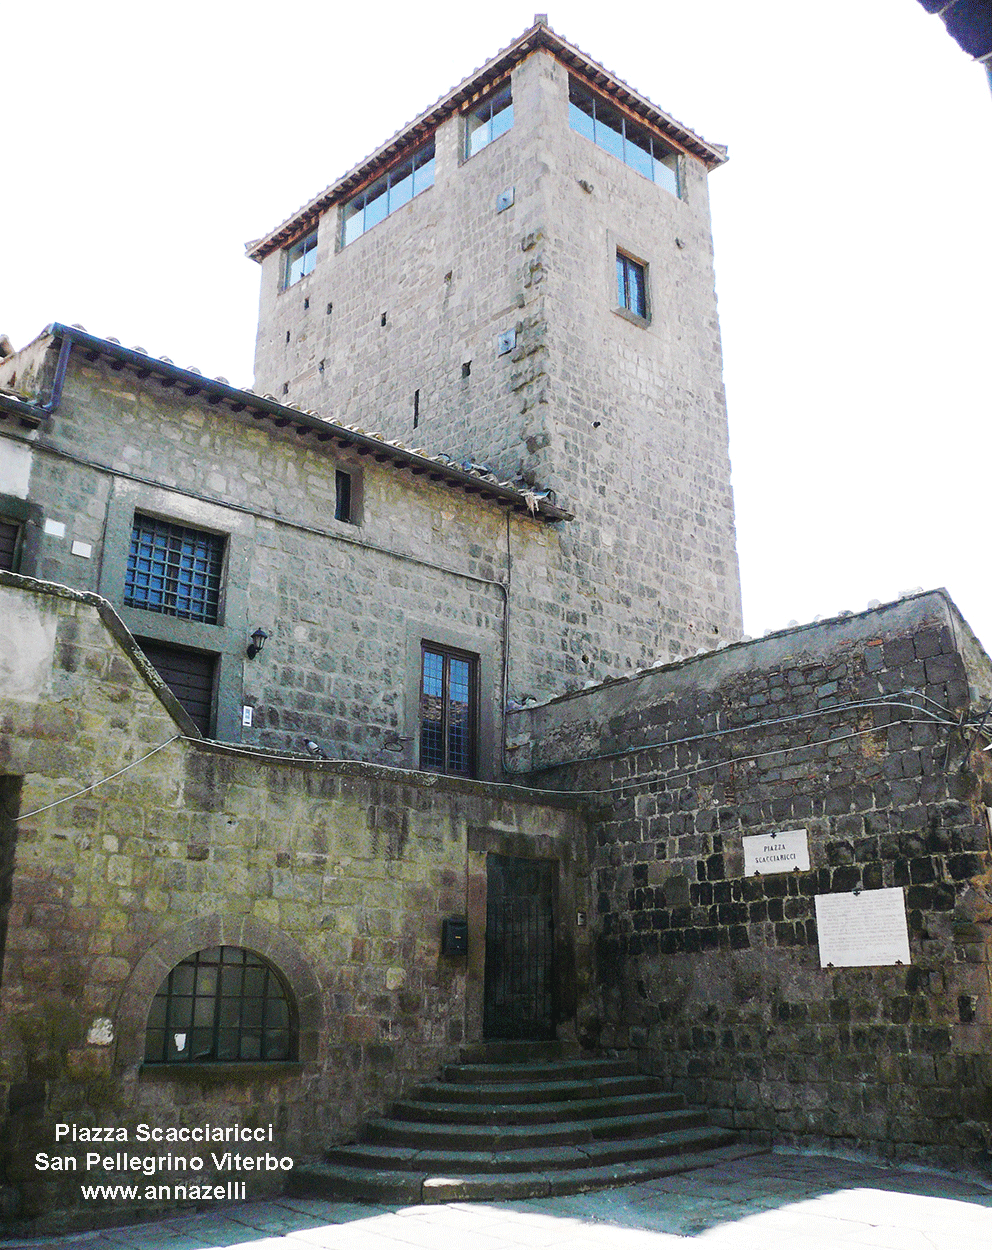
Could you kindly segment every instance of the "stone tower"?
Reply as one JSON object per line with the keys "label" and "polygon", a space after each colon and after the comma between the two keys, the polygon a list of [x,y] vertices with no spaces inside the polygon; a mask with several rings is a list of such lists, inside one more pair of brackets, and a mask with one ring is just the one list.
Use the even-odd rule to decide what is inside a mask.
{"label": "stone tower", "polygon": [[574,514],[549,543],[546,575],[529,589],[544,600],[561,636],[562,670],[579,678],[601,678],[738,636],[740,596],[706,176],[727,159],[725,150],[698,137],[562,39],[539,17],[532,28],[363,162],[248,250],[262,266],[255,386],[288,404],[493,470],[498,477],[555,492],[558,504]]}

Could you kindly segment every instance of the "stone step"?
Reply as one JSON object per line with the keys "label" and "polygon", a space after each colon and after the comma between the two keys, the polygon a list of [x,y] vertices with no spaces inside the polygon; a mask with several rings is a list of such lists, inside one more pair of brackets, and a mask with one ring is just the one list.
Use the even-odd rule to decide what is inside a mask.
{"label": "stone step", "polygon": [[[640,1074],[630,1062],[567,1055],[546,1044],[502,1043],[464,1049],[464,1063],[449,1065],[441,1080],[422,1085],[413,1096],[397,1101],[391,1114],[364,1125],[357,1142],[329,1150],[323,1163],[293,1169],[292,1193],[407,1203],[524,1197],[608,1187],[699,1166],[732,1146],[734,1134],[709,1125],[704,1111],[686,1106],[683,1096],[666,1092],[657,1078]],[[478,1062],[485,1054],[502,1056],[499,1062]]]}
{"label": "stone step", "polygon": [[754,1153],[767,1153],[766,1147],[740,1149],[732,1146],[624,1164],[596,1166],[570,1172],[521,1177],[514,1174],[461,1178],[426,1178],[422,1190],[424,1203],[492,1200],[565,1195],[616,1187],[709,1167]]}
{"label": "stone step", "polygon": [[459,1053],[461,1063],[475,1065],[512,1064],[557,1061],[567,1057],[579,1057],[579,1049],[577,1043],[566,1044],[558,1040],[545,1041],[496,1041],[476,1043],[462,1047]]}
{"label": "stone step", "polygon": [[[326,1162],[307,1164],[295,1167],[289,1177],[286,1189],[288,1196],[310,1198],[356,1200],[366,1203],[384,1203],[410,1205],[418,1205],[422,1202],[425,1183],[429,1178],[425,1173],[393,1171],[383,1167],[373,1169]],[[440,1197],[430,1201],[445,1202],[448,1198]]]}
{"label": "stone step", "polygon": [[601,1138],[553,1145],[507,1142],[504,1146],[488,1149],[467,1148],[464,1143],[456,1143],[447,1148],[436,1146],[420,1147],[395,1143],[363,1143],[335,1148],[327,1152],[325,1162],[337,1165],[399,1172],[410,1171],[449,1175],[560,1171],[632,1161],[724,1146],[733,1142],[733,1133],[697,1123],[673,1126],[668,1130],[636,1137]]}
{"label": "stone step", "polygon": [[307,1165],[293,1170],[289,1189],[294,1196],[347,1199],[415,1205],[463,1201],[493,1201],[564,1195],[610,1188],[711,1167],[727,1161],[767,1152],[767,1147],[728,1145],[628,1162],[594,1166],[558,1172],[468,1174],[378,1170],[327,1163]]}
{"label": "stone step", "polygon": [[513,1125],[491,1124],[425,1124],[388,1119],[372,1120],[362,1129],[361,1140],[365,1143],[413,1147],[417,1149],[443,1150],[500,1151],[527,1147],[568,1145],[612,1138],[644,1137],[705,1123],[705,1113],[694,1109],[676,1109],[640,1115],[620,1116],[589,1120],[573,1119],[562,1123]]}
{"label": "stone step", "polygon": [[636,1066],[631,1061],[608,1059],[589,1059],[575,1058],[558,1061],[532,1062],[509,1064],[459,1064],[446,1066],[443,1074],[446,1081],[471,1084],[543,1082],[569,1080],[588,1080],[603,1077],[634,1076],[638,1074]]}
{"label": "stone step", "polygon": [[477,1084],[438,1081],[422,1085],[411,1093],[410,1100],[449,1104],[492,1105],[552,1103],[570,1100],[633,1096],[662,1090],[662,1082],[655,1076],[639,1075],[601,1077],[577,1080],[559,1080],[540,1082],[492,1082]]}
{"label": "stone step", "polygon": [[556,1101],[489,1103],[435,1101],[425,1097],[398,1101],[392,1107],[389,1119],[433,1124],[522,1125],[544,1125],[571,1121],[579,1117],[585,1120],[675,1110],[684,1107],[684,1097],[677,1094],[651,1091],[647,1092],[617,1094],[604,1098],[586,1097]]}

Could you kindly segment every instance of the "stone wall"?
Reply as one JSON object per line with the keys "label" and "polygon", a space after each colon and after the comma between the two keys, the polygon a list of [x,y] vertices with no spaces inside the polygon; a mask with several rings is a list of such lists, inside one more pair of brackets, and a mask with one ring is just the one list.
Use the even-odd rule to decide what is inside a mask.
{"label": "stone wall", "polygon": [[[463,116],[448,117],[436,130],[436,184],[342,249],[338,204],[320,216],[316,266],[306,278],[283,288],[284,253],[274,250],[263,261],[256,366],[257,385],[333,416],[462,458],[493,465],[501,475],[552,488],[577,519],[564,528],[547,607],[559,620],[560,651],[549,658],[561,691],[569,680],[600,679],[739,635],[741,608],[705,165],[690,154],[682,158],[682,198],[658,186],[568,127],[569,69],[547,51],[528,55],[513,71],[514,126],[470,159],[463,159]],[[617,309],[616,257],[620,248],[646,266],[651,316],[643,321]],[[514,348],[501,355],[496,341],[507,330],[515,333]],[[513,206],[497,211],[498,197],[512,189]]]}
{"label": "stone wall", "polygon": [[[8,1229],[29,1232],[152,1213],[155,1203],[82,1202],[79,1183],[145,1180],[117,1169],[82,1172],[87,1146],[55,1143],[56,1124],[124,1128],[134,1154],[137,1125],[274,1125],[273,1151],[298,1159],[312,1157],[457,1053],[458,1045],[481,1037],[487,853],[553,859],[559,867],[558,965],[567,970],[561,1007],[574,1019],[577,988],[588,983],[588,956],[569,918],[586,907],[581,864],[584,843],[574,805],[537,801],[529,792],[354,763],[295,759],[179,738],[189,727],[113,612],[96,597],[1,574],[0,608],[8,642],[0,661],[0,932],[7,921],[0,989],[0,1187]],[[288,986],[299,1017],[299,1056],[282,1063],[144,1064],[144,1032],[151,1000],[173,966],[196,951],[219,945],[243,946],[269,960]],[[468,917],[469,957],[440,954],[441,922],[447,915]],[[78,1158],[77,1171],[37,1170],[37,1152]],[[249,1196],[283,1181],[281,1174],[246,1177]]]}
{"label": "stone wall", "polygon": [[[498,355],[497,336],[513,328],[542,294],[538,280],[525,284],[533,256],[522,252],[521,241],[544,222],[553,184],[546,165],[541,56],[531,57],[513,71],[514,126],[469,159],[464,158],[464,120],[456,114],[435,130],[435,184],[342,249],[339,204],[319,219],[316,268],[293,286],[284,287],[284,253],[275,250],[263,261],[255,367],[257,386],[309,406],[339,421],[353,421],[412,443],[490,463],[505,477],[519,474],[521,449],[518,423],[508,419],[507,398],[515,365],[510,353]],[[497,197],[512,189],[513,204],[497,212]],[[414,395],[419,391],[418,418],[414,425]]]}
{"label": "stone wall", "polygon": [[[629,1054],[733,1128],[780,1142],[866,1148],[885,1155],[985,1162],[992,1143],[992,1067],[989,941],[992,930],[992,874],[987,807],[992,799],[992,768],[976,730],[992,695],[992,665],[945,594],[935,591],[869,612],[771,636],[516,714],[512,739],[521,760],[531,751],[532,783],[598,792],[600,805],[590,845],[596,912],[598,1009],[582,1022],[585,1041]],[[815,904],[817,896],[898,886],[904,893],[912,958],[909,966],[820,967]],[[805,829],[811,857],[809,871],[744,876],[743,836]]]}
{"label": "stone wall", "polygon": [[[671,194],[568,127],[568,69],[550,57],[540,67],[546,93],[545,138],[553,188],[542,236],[526,256],[540,265],[542,351],[527,361],[543,360],[542,396],[523,421],[544,446],[532,457],[533,471],[569,501],[578,518],[569,535],[570,568],[582,584],[596,585],[603,613],[619,622],[635,667],[679,657],[739,636],[741,604],[706,167],[688,155],[681,159],[681,197]],[[617,308],[617,251],[636,259],[645,269],[649,316],[645,322]],[[615,659],[601,654],[595,618],[588,625],[589,676],[625,672]]]}
{"label": "stone wall", "polygon": [[[215,737],[298,751],[309,737],[333,755],[415,767],[418,761],[420,643],[423,639],[478,654],[480,663],[479,777],[499,775],[504,645],[508,648],[508,694],[515,698],[561,691],[568,665],[562,644],[563,606],[554,571],[562,565],[557,526],[402,471],[334,443],[300,439],[291,426],[282,432],[153,377],[140,378],[103,360],[89,360],[74,350],[58,410],[31,436],[4,428],[1,445],[30,457],[20,488],[39,516],[30,522],[21,572],[107,597],[136,637],[168,642],[219,656]],[[214,626],[123,605],[125,569],[134,512],[225,535],[227,545],[221,618]],[[57,354],[48,337],[7,364],[23,388],[47,397]],[[354,510],[351,523],[334,519],[336,471],[352,475]],[[244,654],[250,634],[259,625],[270,634],[264,653],[252,662]],[[252,708],[253,725],[242,727],[242,705]]]}

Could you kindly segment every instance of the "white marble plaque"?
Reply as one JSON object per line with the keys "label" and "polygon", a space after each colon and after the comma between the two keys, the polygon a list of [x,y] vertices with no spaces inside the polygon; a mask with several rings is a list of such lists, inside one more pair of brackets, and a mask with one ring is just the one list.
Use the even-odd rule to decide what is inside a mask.
{"label": "white marble plaque", "polygon": [[911,963],[904,895],[902,887],[864,890],[856,894],[851,892],[816,895],[815,902],[821,967],[878,966]]}
{"label": "white marble plaque", "polygon": [[763,835],[746,836],[742,839],[745,865],[745,875],[781,873],[796,870],[809,870],[810,866],[807,831],[803,829],[778,831]]}

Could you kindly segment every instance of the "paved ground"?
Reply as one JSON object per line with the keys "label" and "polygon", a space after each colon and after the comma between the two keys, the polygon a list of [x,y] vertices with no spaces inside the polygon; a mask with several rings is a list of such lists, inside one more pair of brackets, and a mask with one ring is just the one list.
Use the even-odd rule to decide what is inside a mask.
{"label": "paved ground", "polygon": [[603,1193],[503,1203],[458,1203],[438,1206],[382,1207],[293,1199],[225,1205],[209,1212],[154,1223],[42,1241],[0,1242],[4,1250],[15,1246],[72,1250],[205,1250],[214,1247],[244,1247],[248,1250],[538,1250],[771,1250],[856,1250],[860,1247],[885,1247],[894,1250],[992,1250],[992,1182],[903,1168],[885,1168],[823,1156],[771,1153]]}

